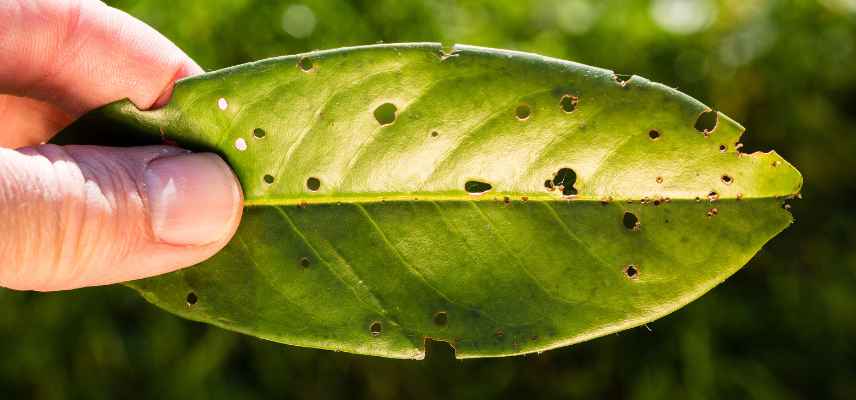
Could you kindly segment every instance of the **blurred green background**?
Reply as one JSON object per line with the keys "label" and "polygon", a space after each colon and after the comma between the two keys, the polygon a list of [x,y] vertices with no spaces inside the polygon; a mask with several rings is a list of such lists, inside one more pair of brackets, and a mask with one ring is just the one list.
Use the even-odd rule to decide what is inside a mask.
{"label": "blurred green background", "polygon": [[318,49],[383,42],[426,41],[462,43],[535,52],[638,75],[678,88],[745,124],[745,151],[775,149],[805,174],[804,199],[792,204],[797,223],[767,245],[744,269],[695,303],[644,327],[535,356],[455,362],[447,345],[432,345],[426,361],[397,361],[279,345],[181,319],[156,309],[124,287],[115,286],[46,294],[0,291],[0,398],[90,399],[128,397],[239,399],[261,397],[306,399],[337,398],[397,399],[448,398],[634,398],[855,399],[856,389],[856,156],[856,0],[573,0],[460,2],[439,0],[309,0],[298,2],[235,0],[118,0],[110,2],[163,32],[208,70],[268,57]]}

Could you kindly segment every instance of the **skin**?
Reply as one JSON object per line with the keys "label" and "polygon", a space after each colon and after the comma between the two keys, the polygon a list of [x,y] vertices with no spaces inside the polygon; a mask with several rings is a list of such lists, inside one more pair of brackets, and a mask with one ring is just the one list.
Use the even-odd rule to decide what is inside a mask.
{"label": "skin", "polygon": [[231,239],[241,218],[243,198],[239,183],[225,162],[214,154],[195,154],[170,146],[151,146],[135,148],[113,148],[90,146],[58,146],[45,144],[57,131],[88,110],[127,97],[140,109],[156,108],[168,102],[176,79],[204,72],[200,67],[170,41],[149,26],[120,11],[93,0],[10,0],[0,2],[0,122],[0,252],[5,260],[0,266],[0,286],[13,289],[49,291],[115,283],[161,274],[199,263],[219,251]]}

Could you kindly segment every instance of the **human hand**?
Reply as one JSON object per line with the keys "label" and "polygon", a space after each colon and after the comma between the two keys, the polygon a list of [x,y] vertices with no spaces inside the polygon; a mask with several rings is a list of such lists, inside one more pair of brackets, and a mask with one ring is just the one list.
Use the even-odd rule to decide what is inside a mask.
{"label": "human hand", "polygon": [[241,216],[243,199],[239,183],[225,162],[212,153],[190,153],[171,146],[119,148],[41,144],[76,117],[91,109],[127,97],[140,109],[153,108],[168,102],[175,80],[204,71],[171,42],[146,24],[95,0],[3,0],[0,7],[0,155],[0,286],[15,289],[48,291],[114,283],[161,274],[201,262],[220,250],[234,234]]}

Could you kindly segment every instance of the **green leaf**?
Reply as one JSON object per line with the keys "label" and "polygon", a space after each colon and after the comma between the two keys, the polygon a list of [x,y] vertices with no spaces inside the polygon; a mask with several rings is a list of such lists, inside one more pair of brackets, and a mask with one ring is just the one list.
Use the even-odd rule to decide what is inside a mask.
{"label": "green leaf", "polygon": [[678,91],[637,76],[622,80],[610,71],[530,54],[459,45],[446,54],[438,44],[400,44],[347,48],[265,60],[186,79],[177,84],[171,102],[159,111],[138,111],[128,100],[112,104],[85,116],[61,135],[58,141],[128,145],[172,141],[197,150],[217,151],[233,166],[244,187],[247,209],[236,237],[222,252],[200,265],[164,276],[128,283],[152,303],[181,316],[282,343],[399,358],[423,358],[425,337],[451,342],[460,358],[524,354],[572,344],[653,321],[692,301],[738,270],[770,239],[793,222],[782,201],[799,193],[802,176],[774,152],[741,154],[737,145],[742,126]]}

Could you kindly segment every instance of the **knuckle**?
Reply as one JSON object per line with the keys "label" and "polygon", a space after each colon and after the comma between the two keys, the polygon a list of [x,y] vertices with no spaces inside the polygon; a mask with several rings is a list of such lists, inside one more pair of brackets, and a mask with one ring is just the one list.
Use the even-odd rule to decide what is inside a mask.
{"label": "knuckle", "polygon": [[133,166],[103,149],[89,146],[66,146],[45,145],[22,150],[27,165],[20,171],[12,174],[14,183],[4,186],[8,192],[1,198],[12,198],[13,205],[7,200],[0,200],[0,210],[5,220],[0,231],[4,236],[13,238],[13,275],[17,276],[17,284],[45,290],[68,288],[91,279],[92,275],[106,272],[139,247],[146,234],[140,194]]}

